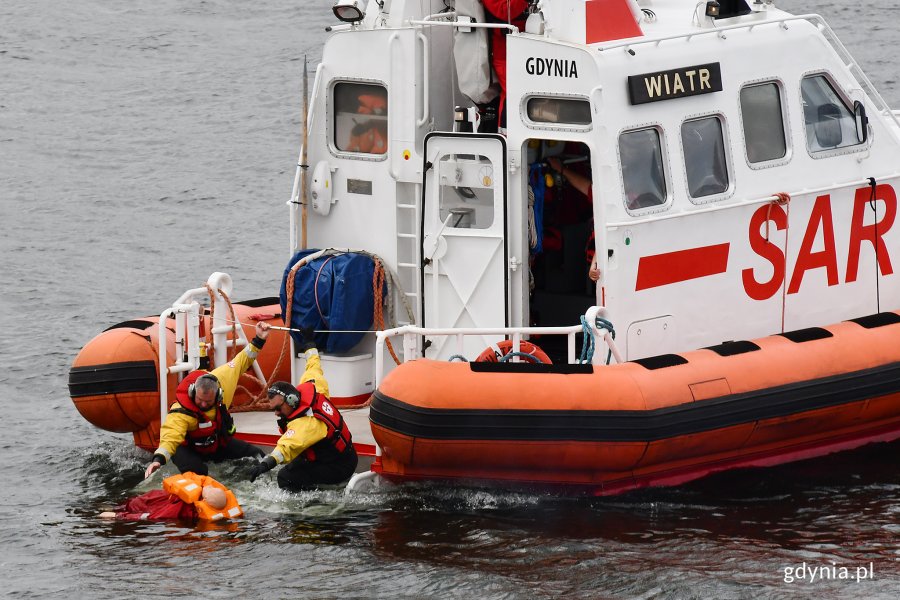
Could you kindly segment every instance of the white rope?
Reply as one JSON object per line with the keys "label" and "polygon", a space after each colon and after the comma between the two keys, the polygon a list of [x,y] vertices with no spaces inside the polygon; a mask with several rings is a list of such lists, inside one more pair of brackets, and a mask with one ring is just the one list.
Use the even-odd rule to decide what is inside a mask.
{"label": "white rope", "polygon": [[[314,333],[369,333],[377,331],[375,330],[368,329],[366,330],[348,330],[326,329],[314,329]],[[303,333],[302,329],[278,326],[273,325],[269,325],[269,328],[274,330],[294,332]],[[255,327],[255,324],[251,323],[246,323],[238,321],[234,321],[226,319],[227,322],[249,327]]]}
{"label": "white rope", "polygon": [[529,183],[528,188],[528,212],[529,244],[530,248],[536,248],[537,245],[538,235],[536,224],[534,206],[536,201],[533,188]]}

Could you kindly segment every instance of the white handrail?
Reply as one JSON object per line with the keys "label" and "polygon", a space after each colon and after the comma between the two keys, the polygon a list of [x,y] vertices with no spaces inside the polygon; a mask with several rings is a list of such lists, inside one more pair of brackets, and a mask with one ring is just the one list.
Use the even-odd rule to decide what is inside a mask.
{"label": "white handrail", "polygon": [[519,28],[511,24],[493,23],[463,22],[455,21],[446,22],[441,21],[411,20],[407,22],[414,26],[440,26],[494,29],[507,29],[512,33],[519,33]]}
{"label": "white handrail", "polygon": [[[429,328],[410,325],[406,325],[398,327],[374,332],[376,336],[375,361],[375,383],[376,389],[380,384],[384,370],[384,351],[385,341],[389,338],[397,336],[403,336],[404,361],[415,359],[417,345],[414,339],[418,336],[454,336],[460,338],[467,335],[486,336],[490,335],[503,336],[512,336],[513,350],[517,350],[522,335],[567,335],[568,341],[567,363],[572,365],[575,361],[575,335],[583,330],[582,325],[546,327],[508,327],[486,328]],[[608,333],[604,338],[610,346],[618,361],[622,361],[621,355]]]}
{"label": "white handrail", "polygon": [[[200,339],[199,334],[201,304],[196,299],[208,297],[209,290],[204,287],[188,290],[169,308],[160,314],[158,328],[159,386],[160,400],[160,424],[164,422],[168,409],[167,394],[168,390],[167,383],[168,375],[196,370],[200,365]],[[215,353],[214,361],[217,366],[224,364],[227,360],[227,348],[232,347],[246,346],[249,342],[240,324],[233,325],[232,315],[227,312],[225,298],[222,293],[230,295],[232,291],[232,279],[227,273],[215,272],[207,280],[217,299],[210,320],[210,330],[213,335],[213,342]],[[167,366],[168,359],[167,340],[167,321],[170,316],[175,316],[175,342],[177,355],[172,366]],[[259,365],[255,360],[251,365],[260,381],[265,382],[266,378]],[[229,340],[228,335],[234,329],[235,339]]]}
{"label": "white handrail", "polygon": [[429,99],[429,75],[430,67],[429,62],[430,58],[428,46],[429,40],[421,32],[417,32],[416,39],[422,42],[422,60],[423,64],[422,68],[423,72],[423,113],[421,118],[417,119],[417,126],[422,127],[427,122],[430,115]]}
{"label": "white handrail", "polygon": [[[391,136],[394,130],[393,123],[400,119],[394,119],[391,115],[396,111],[395,102],[391,102],[388,107],[389,118],[388,119],[388,137],[389,141],[387,151],[388,155],[387,157],[388,173],[394,181],[399,181],[400,175],[394,165],[394,157],[396,154],[393,150],[395,144],[391,141]],[[398,81],[395,71],[396,65],[402,64],[402,60],[399,58],[395,60],[393,55],[395,46],[399,47],[400,37],[398,32],[393,32],[389,38],[388,45],[389,74],[391,85]],[[402,47],[400,49],[402,55]]]}
{"label": "white handrail", "polygon": [[[181,356],[177,357],[171,367],[167,366],[167,320],[169,316],[176,316],[176,329],[179,315],[184,315],[190,318],[185,324],[187,331],[188,346],[199,346],[199,315],[200,305],[196,301],[189,304],[178,302],[160,314],[158,325],[159,386],[160,408],[160,427],[164,423],[168,408],[167,394],[168,390],[168,374],[190,371],[199,367],[199,353],[189,352],[187,361],[181,360]],[[202,292],[206,292],[205,288],[198,288]],[[189,344],[192,339],[196,340],[194,344]]]}

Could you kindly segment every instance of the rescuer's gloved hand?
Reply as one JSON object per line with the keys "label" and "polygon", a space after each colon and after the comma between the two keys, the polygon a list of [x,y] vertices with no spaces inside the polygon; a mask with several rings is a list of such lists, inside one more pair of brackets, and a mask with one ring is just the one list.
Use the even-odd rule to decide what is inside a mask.
{"label": "rescuer's gloved hand", "polygon": [[254,482],[258,476],[272,469],[276,464],[275,459],[270,455],[255,465],[254,465],[245,473],[250,482]]}
{"label": "rescuer's gloved hand", "polygon": [[316,343],[314,337],[315,333],[313,327],[303,327],[300,332],[301,338],[302,340],[298,347],[298,351],[302,353],[312,348],[316,348]]}

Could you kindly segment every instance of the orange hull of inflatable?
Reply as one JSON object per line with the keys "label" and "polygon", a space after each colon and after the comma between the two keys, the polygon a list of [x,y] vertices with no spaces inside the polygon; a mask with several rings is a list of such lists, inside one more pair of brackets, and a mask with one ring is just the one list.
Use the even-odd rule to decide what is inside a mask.
{"label": "orange hull of inflatable", "polygon": [[374,394],[370,415],[374,435],[383,452],[372,468],[389,479],[463,479],[480,482],[577,487],[592,494],[612,494],[644,486],[679,484],[714,472],[739,467],[774,465],[900,437],[900,315],[883,313],[822,328],[814,328],[689,352],[600,367],[412,361],[395,369]]}
{"label": "orange hull of inflatable", "polygon": [[[160,415],[158,336],[158,316],[122,322],[104,331],[85,345],[75,359],[69,375],[69,390],[75,407],[87,421],[102,429],[119,433],[132,432],[137,446],[150,450],[158,446]],[[234,304],[236,319],[243,323],[255,323],[251,316],[274,316],[264,319],[272,325],[283,326],[277,299],[270,299],[272,303],[261,301]],[[265,346],[257,360],[264,374],[270,376],[278,361],[287,332],[272,330]],[[252,400],[250,395],[261,391],[259,384],[246,374],[237,390],[233,406],[239,406]],[[166,342],[169,365],[173,364],[175,355],[174,334],[174,320],[167,330]],[[277,374],[278,379],[290,379],[290,359],[285,357]],[[178,381],[177,375],[169,375],[167,382],[168,386],[167,397],[171,404]],[[243,330],[246,337],[252,340],[255,326],[246,325]],[[209,327],[208,315],[204,326]]]}

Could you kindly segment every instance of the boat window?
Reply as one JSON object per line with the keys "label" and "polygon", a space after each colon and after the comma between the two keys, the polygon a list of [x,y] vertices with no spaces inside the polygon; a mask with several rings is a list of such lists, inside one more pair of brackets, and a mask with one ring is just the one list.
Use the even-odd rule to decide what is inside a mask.
{"label": "boat window", "polygon": [[815,75],[804,78],[801,83],[801,89],[808,148],[810,152],[817,152],[852,146],[862,143],[858,136],[853,112],[847,107],[828,80],[824,75]]}
{"label": "boat window", "polygon": [[752,164],[785,158],[787,151],[783,112],[779,86],[772,82],[743,87],[740,96],[741,115],[748,162]]}
{"label": "boat window", "polygon": [[626,209],[635,210],[665,204],[667,197],[660,133],[654,128],[623,132],[619,137],[619,152],[625,196]]}
{"label": "boat window", "polygon": [[722,193],[727,190],[729,182],[724,143],[722,122],[719,117],[713,116],[684,122],[681,129],[683,151],[689,192],[693,199]]}
{"label": "boat window", "polygon": [[448,155],[441,158],[437,166],[440,189],[439,201],[440,219],[446,228],[467,229],[488,229],[494,222],[494,208],[495,182],[493,166],[489,159],[480,155]]}
{"label": "boat window", "polygon": [[580,125],[591,125],[590,103],[586,100],[554,97],[532,97],[527,100],[526,110],[528,118],[532,121],[543,123],[556,123]]}
{"label": "boat window", "polygon": [[334,110],[333,143],[338,150],[346,152],[381,155],[386,153],[388,144],[387,123],[387,89],[379,85],[342,82],[336,84],[333,89],[334,99]]}

